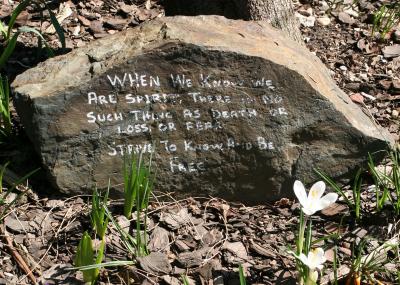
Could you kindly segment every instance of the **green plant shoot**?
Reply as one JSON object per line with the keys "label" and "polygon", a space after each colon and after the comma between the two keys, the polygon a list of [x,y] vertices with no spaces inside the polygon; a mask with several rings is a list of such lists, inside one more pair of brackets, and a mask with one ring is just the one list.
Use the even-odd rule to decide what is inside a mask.
{"label": "green plant shoot", "polygon": [[395,3],[391,5],[383,5],[374,15],[372,34],[373,35],[377,32],[379,32],[381,38],[384,38],[394,27],[400,23],[400,3],[398,2]]}
{"label": "green plant shoot", "polygon": [[0,128],[5,136],[11,135],[12,127],[10,109],[9,103],[10,101],[10,90],[7,78],[0,75],[0,122],[4,125]]}
{"label": "green plant shoot", "polygon": [[51,56],[54,54],[42,35],[39,31],[33,28],[25,26],[21,27],[13,34],[12,33],[16,20],[23,10],[25,10],[30,4],[39,2],[39,4],[43,3],[48,10],[50,15],[50,21],[55,28],[60,40],[62,47],[65,48],[65,38],[64,33],[58,21],[52,12],[48,7],[44,1],[24,0],[16,7],[11,15],[7,28],[6,29],[4,24],[0,22],[0,33],[3,35],[5,43],[4,49],[0,49],[0,69],[2,69],[13,52],[15,48],[18,38],[21,33],[34,33],[39,39],[39,43],[44,42],[48,55]]}
{"label": "green plant shoot", "polygon": [[38,169],[34,170],[24,176],[16,181],[12,183],[9,183],[11,187],[7,188],[7,191],[3,192],[3,182],[4,174],[8,165],[8,163],[5,164],[5,165],[1,167],[0,174],[0,205],[5,205],[0,213],[0,224],[9,212],[11,208],[26,192],[26,190],[24,191],[20,191],[15,198],[11,201],[7,203],[6,204],[7,198],[15,189],[16,189],[18,185],[20,185],[30,177],[36,172],[40,169]]}
{"label": "green plant shoot", "polygon": [[246,282],[246,278],[244,272],[243,267],[240,263],[239,268],[239,275],[240,285],[244,285],[248,284]]}
{"label": "green plant shoot", "polygon": [[136,207],[142,209],[147,208],[149,196],[152,190],[152,181],[150,172],[151,168],[151,157],[148,168],[144,163],[142,154],[141,152],[137,160],[133,154],[129,162],[125,157],[124,162],[124,214],[128,219],[131,217],[133,208],[136,204]]}
{"label": "green plant shoot", "polygon": [[91,216],[91,220],[93,228],[94,228],[101,239],[104,239],[106,231],[107,231],[108,221],[109,220],[105,212],[108,199],[110,185],[110,181],[105,195],[102,200],[101,198],[96,187],[93,190],[92,201]]}
{"label": "green plant shoot", "polygon": [[[93,249],[92,240],[87,231],[85,231],[80,241],[77,249],[77,253],[74,262],[75,266],[79,268],[79,267],[92,265],[97,264],[101,264],[103,258],[105,246],[105,242],[106,241],[102,240],[100,247],[97,253],[97,257],[94,258],[95,253]],[[82,270],[84,282],[88,284],[94,284],[97,279],[99,274],[100,268],[95,268]]]}
{"label": "green plant shoot", "polygon": [[357,172],[355,176],[352,189],[353,198],[354,199],[350,200],[345,193],[337,183],[325,173],[322,171],[317,169],[313,169],[327,184],[331,186],[334,191],[340,196],[341,196],[358,222],[361,218],[362,213],[361,202],[361,193],[362,177],[361,175],[362,171],[360,168]]}

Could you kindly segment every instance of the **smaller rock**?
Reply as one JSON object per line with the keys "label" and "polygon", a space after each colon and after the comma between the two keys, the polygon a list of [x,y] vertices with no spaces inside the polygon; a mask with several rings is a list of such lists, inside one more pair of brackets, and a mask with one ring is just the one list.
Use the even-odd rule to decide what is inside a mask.
{"label": "smaller rock", "polygon": [[14,200],[15,202],[18,196],[16,193],[10,192],[6,198],[4,202],[7,204],[11,204]]}
{"label": "smaller rock", "polygon": [[52,209],[64,207],[65,202],[61,200],[51,199],[47,201],[45,205],[47,209],[48,208],[52,208]]}
{"label": "smaller rock", "polygon": [[276,254],[274,252],[271,248],[266,248],[252,241],[251,240],[250,246],[251,250],[252,250],[258,254],[266,257],[275,259],[276,258]]}
{"label": "smaller rock", "polygon": [[361,238],[365,237],[368,233],[368,231],[364,229],[360,228],[355,229],[352,233],[353,234],[360,238]]}
{"label": "smaller rock", "polygon": [[122,229],[127,231],[128,229],[129,231],[130,226],[130,222],[124,215],[120,215],[115,218],[117,219],[115,219],[118,224]]}
{"label": "smaller rock", "polygon": [[136,9],[137,9],[136,5],[132,4],[133,5],[128,5],[123,2],[119,2],[118,4],[119,6],[119,10],[124,13],[128,15],[132,13]]}
{"label": "smaller rock", "polygon": [[78,15],[78,19],[82,24],[83,25],[89,27],[91,25],[91,21],[80,15]]}
{"label": "smaller rock", "polygon": [[163,213],[160,219],[160,221],[164,222],[169,228],[173,230],[177,229],[186,224],[190,223],[192,219],[192,215],[189,213],[187,208],[182,208],[176,213]]}
{"label": "smaller rock", "polygon": [[157,226],[153,231],[150,237],[150,241],[148,247],[151,252],[168,252],[170,247],[169,246],[169,235],[168,231],[161,227]]}
{"label": "smaller rock", "polygon": [[371,0],[360,0],[356,3],[359,5],[360,9],[366,11],[370,11],[375,10],[375,9],[374,5],[369,1]]}
{"label": "smaller rock", "polygon": [[138,262],[142,269],[148,272],[155,274],[161,274],[159,273],[167,274],[171,272],[172,268],[169,262],[166,254],[159,252],[153,252],[148,255],[143,257],[137,257]]}
{"label": "smaller rock", "polygon": [[185,252],[178,255],[177,259],[180,264],[186,268],[196,267],[200,266],[203,261],[203,255],[205,252],[204,248],[200,250],[196,250],[192,252]]}
{"label": "smaller rock", "polygon": [[354,92],[358,92],[360,88],[360,83],[354,82],[350,83],[347,83],[345,86],[345,88],[349,90]]}
{"label": "smaller rock", "polygon": [[10,230],[15,233],[21,233],[30,232],[32,228],[30,225],[31,224],[27,221],[20,220],[15,218],[10,215],[6,217],[4,223],[7,229]]}
{"label": "smaller rock", "polygon": [[343,247],[340,247],[339,250],[341,252],[348,256],[351,256],[352,254],[351,250],[347,248]]}
{"label": "smaller rock", "polygon": [[190,248],[186,243],[181,240],[176,240],[174,244],[175,244],[175,245],[178,249],[180,251],[186,251],[190,250]]}
{"label": "smaller rock", "polygon": [[316,19],[318,20],[316,20],[319,25],[323,26],[327,26],[331,23],[331,19],[329,17],[325,16],[326,17],[320,17]]}
{"label": "smaller rock", "polygon": [[335,253],[334,249],[331,248],[325,251],[325,257],[327,261],[333,263],[335,255]]}
{"label": "smaller rock", "polygon": [[226,242],[222,248],[227,250],[236,256],[243,260],[247,260],[248,258],[247,250],[246,249],[242,242]]}
{"label": "smaller rock", "polygon": [[351,25],[355,23],[355,19],[353,18],[348,14],[344,12],[340,12],[338,15],[338,20],[342,23],[343,23]]}
{"label": "smaller rock", "polygon": [[346,66],[342,65],[338,68],[343,71],[347,71],[348,70]]}
{"label": "smaller rock", "polygon": [[103,34],[104,32],[103,26],[103,22],[101,21],[95,20],[90,23],[90,30],[95,34]]}
{"label": "smaller rock", "polygon": [[396,30],[395,30],[392,35],[393,39],[395,43],[400,43],[400,28]]}
{"label": "smaller rock", "polygon": [[385,90],[389,90],[392,85],[392,81],[391,80],[383,79],[385,80],[381,80],[378,82],[380,87]]}
{"label": "smaller rock", "polygon": [[[346,265],[341,265],[338,269],[336,274],[336,278],[340,279],[345,277],[349,274],[350,270],[350,268]],[[335,275],[334,272],[329,273],[331,274],[325,274],[321,276],[320,284],[332,284],[335,279]]]}
{"label": "smaller rock", "polygon": [[125,28],[129,23],[129,19],[112,18],[109,18],[105,19],[105,25],[113,29],[117,30],[121,30]]}
{"label": "smaller rock", "polygon": [[178,279],[172,276],[166,275],[165,275],[161,277],[163,281],[169,285],[180,285],[181,283]]}
{"label": "smaller rock", "polygon": [[[328,207],[321,211],[322,214],[329,217],[338,215],[343,214],[344,214],[349,211],[348,207],[345,204],[335,203],[334,204]],[[361,98],[363,98],[362,95]]]}
{"label": "smaller rock", "polygon": [[296,12],[300,13],[300,14],[305,16],[308,17],[313,15],[313,10],[311,7],[307,9],[300,9]]}
{"label": "smaller rock", "polygon": [[350,95],[350,98],[353,102],[357,103],[362,104],[364,103],[364,97],[360,94],[358,93],[354,93],[356,94]]}
{"label": "smaller rock", "polygon": [[394,44],[396,45],[387,46],[382,49],[383,54],[385,58],[392,58],[400,56],[400,44]]}
{"label": "smaller rock", "polygon": [[396,79],[398,80],[393,80],[390,88],[390,93],[395,94],[400,94],[400,79]]}
{"label": "smaller rock", "polygon": [[359,17],[359,13],[355,11],[351,8],[347,9],[346,8],[343,12],[347,14],[356,18]]}
{"label": "smaller rock", "polygon": [[305,27],[313,27],[315,24],[316,18],[313,16],[309,16],[307,17],[296,12],[295,15],[298,20],[299,20],[300,24],[304,26]]}
{"label": "smaller rock", "polygon": [[392,118],[396,119],[397,118],[399,117],[399,111],[395,109],[396,110],[392,110],[392,115],[391,113]]}
{"label": "smaller rock", "polygon": [[330,9],[330,8],[329,4],[325,1],[319,1],[319,9],[322,11],[326,11]]}
{"label": "smaller rock", "polygon": [[213,278],[213,284],[216,285],[224,285],[225,283],[224,284],[224,279],[223,275],[219,275]]}

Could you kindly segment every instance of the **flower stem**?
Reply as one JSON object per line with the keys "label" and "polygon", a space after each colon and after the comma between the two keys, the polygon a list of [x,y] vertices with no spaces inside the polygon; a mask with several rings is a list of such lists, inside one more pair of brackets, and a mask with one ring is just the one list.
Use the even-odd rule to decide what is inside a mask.
{"label": "flower stem", "polygon": [[[301,209],[300,218],[300,223],[299,234],[297,242],[297,255],[299,255],[303,252],[304,238],[305,231],[307,223],[307,215],[304,215],[303,211]],[[303,270],[300,270],[302,266],[298,265],[299,270],[297,271],[301,272],[300,276],[299,277],[299,285],[303,285],[304,283],[303,274]]]}
{"label": "flower stem", "polygon": [[307,223],[307,215],[303,215],[305,214],[301,211],[300,223],[300,227],[298,239],[298,243],[297,254],[299,255],[303,252],[304,238],[305,231]]}

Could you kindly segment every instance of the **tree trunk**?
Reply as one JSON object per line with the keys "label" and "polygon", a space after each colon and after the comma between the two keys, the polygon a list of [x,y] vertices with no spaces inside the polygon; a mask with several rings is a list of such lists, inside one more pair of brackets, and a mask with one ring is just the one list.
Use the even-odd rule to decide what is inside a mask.
{"label": "tree trunk", "polygon": [[303,41],[299,29],[299,25],[297,20],[294,15],[292,0],[189,0],[164,0],[163,4],[165,8],[167,16],[178,15],[185,15],[189,16],[202,15],[221,15],[233,19],[256,20],[268,21],[273,26],[283,31],[291,38],[298,42],[302,43]]}
{"label": "tree trunk", "polygon": [[298,42],[303,43],[302,37],[299,28],[299,24],[297,20],[294,15],[294,11],[293,7],[292,0],[235,0],[238,11],[243,11],[243,15],[242,18],[248,20],[261,20],[266,21],[276,28],[280,29],[285,32],[288,36]]}

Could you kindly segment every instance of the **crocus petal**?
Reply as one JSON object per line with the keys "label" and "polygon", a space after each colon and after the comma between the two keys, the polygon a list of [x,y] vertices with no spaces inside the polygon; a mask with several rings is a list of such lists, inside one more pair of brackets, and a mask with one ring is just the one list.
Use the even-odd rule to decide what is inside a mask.
{"label": "crocus petal", "polygon": [[325,262],[326,260],[324,250],[321,248],[316,248],[314,251],[315,257],[316,255],[316,259],[318,262],[318,264],[321,264]]}
{"label": "crocus petal", "polygon": [[309,207],[302,207],[302,209],[303,213],[307,215],[308,216],[310,216],[314,214],[317,210],[313,208]]}
{"label": "crocus petal", "polygon": [[313,270],[317,268],[319,268],[320,265],[326,261],[324,254],[324,252],[322,248],[317,248],[313,250],[311,250],[308,254],[308,261],[309,265],[308,265],[311,270]]}
{"label": "crocus petal", "polygon": [[326,186],[324,182],[322,181],[318,181],[320,182],[316,182],[311,188],[308,197],[309,200],[319,200],[322,196],[325,191]]}
{"label": "crocus petal", "polygon": [[326,208],[332,204],[335,203],[338,198],[338,194],[334,193],[329,193],[323,197],[319,200],[318,206],[318,210],[321,210]]}
{"label": "crocus petal", "polygon": [[301,181],[297,180],[296,180],[293,187],[295,194],[298,199],[300,203],[303,207],[307,204],[307,194],[304,186]]}
{"label": "crocus petal", "polygon": [[304,255],[306,254],[301,253],[298,257],[304,265],[309,266],[309,261],[307,257],[307,256]]}

